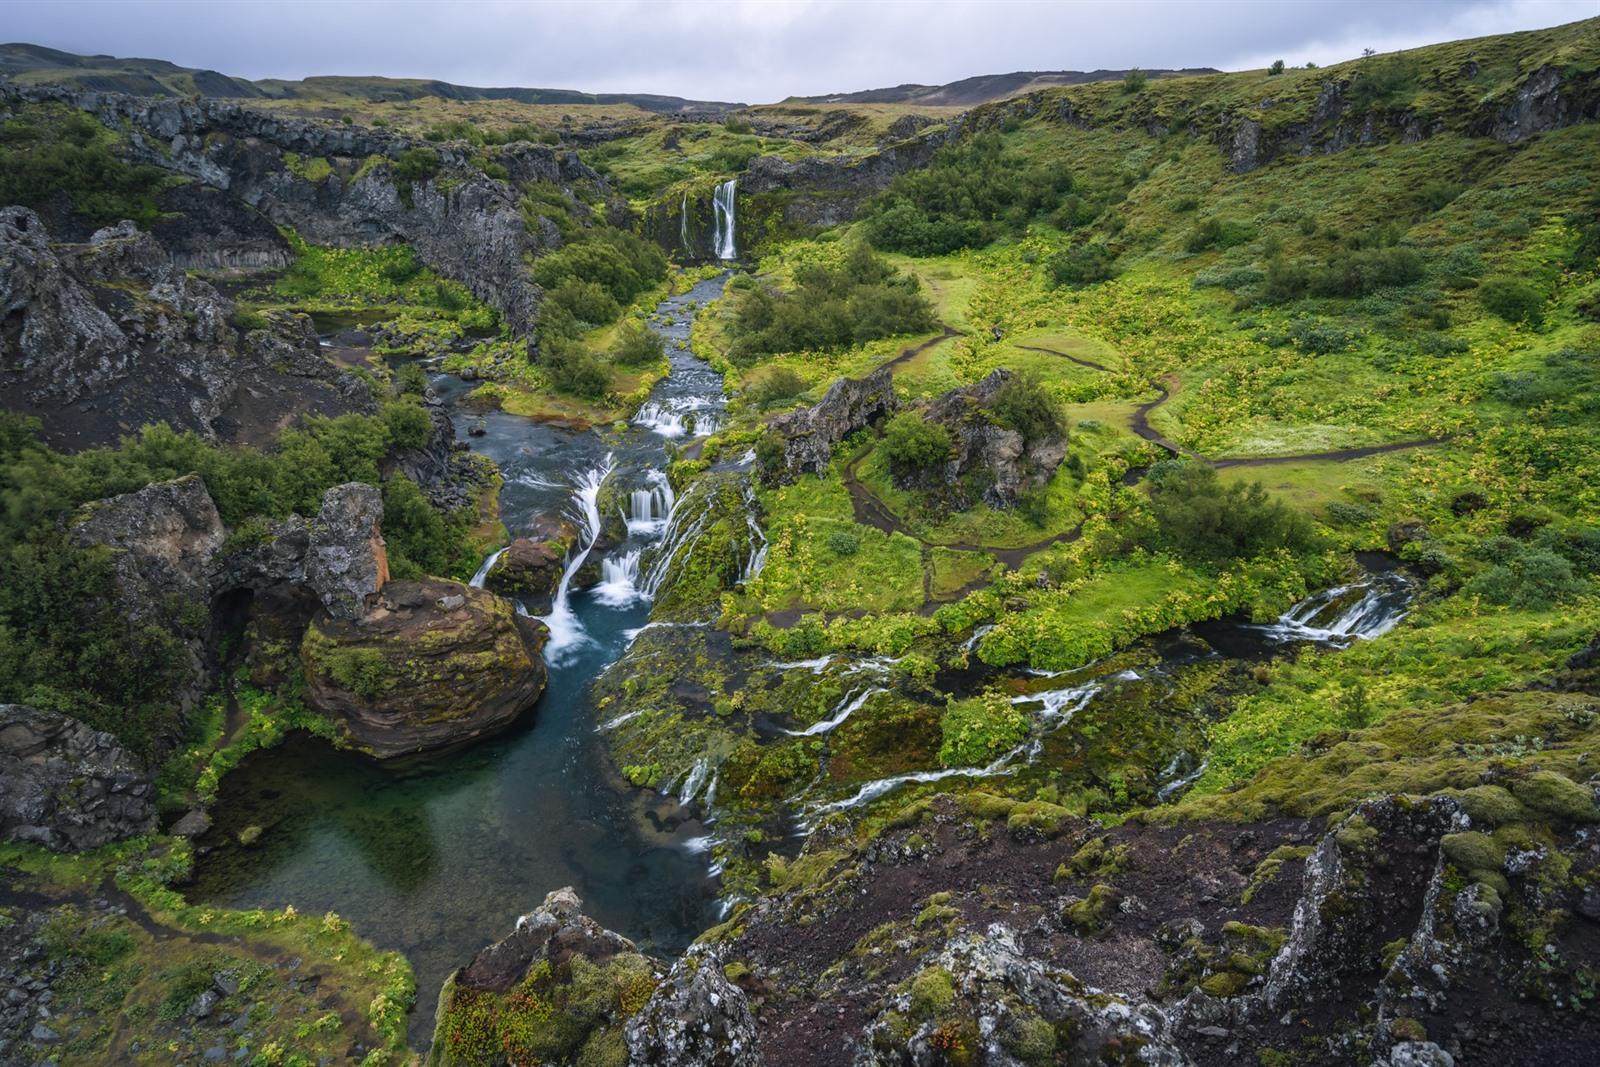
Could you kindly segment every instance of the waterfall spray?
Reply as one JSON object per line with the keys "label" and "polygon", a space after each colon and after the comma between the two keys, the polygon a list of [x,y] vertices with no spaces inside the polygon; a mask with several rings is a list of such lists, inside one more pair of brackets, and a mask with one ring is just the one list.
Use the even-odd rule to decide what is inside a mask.
{"label": "waterfall spray", "polygon": [[716,188],[713,200],[716,227],[714,252],[717,258],[723,260],[732,260],[738,258],[735,237],[735,214],[737,179],[731,179]]}
{"label": "waterfall spray", "polygon": [[685,190],[680,211],[680,241],[685,252],[692,254],[694,250],[690,237],[689,218],[689,195]]}
{"label": "waterfall spray", "polygon": [[550,663],[560,663],[589,639],[570,607],[569,589],[572,576],[586,561],[601,531],[601,522],[597,504],[599,490],[614,467],[614,458],[609,452],[599,467],[585,472],[578,478],[571,506],[582,537],[582,548],[570,557],[561,577],[550,613],[542,618],[550,631],[550,638],[544,650]]}

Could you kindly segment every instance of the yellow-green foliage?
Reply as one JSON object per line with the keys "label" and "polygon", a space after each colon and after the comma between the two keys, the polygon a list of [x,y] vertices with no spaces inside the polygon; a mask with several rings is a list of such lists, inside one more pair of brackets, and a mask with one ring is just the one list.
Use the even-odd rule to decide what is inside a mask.
{"label": "yellow-green foliage", "polygon": [[[1231,792],[1190,796],[1171,808],[1151,810],[1151,817],[1163,819],[1206,817],[1253,819],[1275,812],[1305,816],[1345,810],[1364,797],[1391,792],[1423,795],[1442,790],[1466,790],[1479,785],[1486,774],[1500,772],[1516,791],[1518,778],[1550,770],[1570,780],[1585,777],[1584,768],[1600,758],[1600,735],[1590,697],[1548,692],[1507,692],[1485,695],[1467,703],[1442,704],[1422,703],[1389,713],[1378,725],[1308,745],[1302,754],[1277,758]],[[1524,795],[1572,796],[1570,788],[1547,785],[1554,780],[1540,777],[1535,785],[1521,785]],[[1497,809],[1506,818],[1510,811],[1501,804]],[[1575,805],[1571,814],[1586,814]]]}
{"label": "yellow-green foliage", "polygon": [[941,720],[942,742],[939,752],[940,763],[947,767],[986,765],[1014,748],[1026,738],[1029,728],[1028,716],[1002,694],[991,693],[983,696],[949,703]]}

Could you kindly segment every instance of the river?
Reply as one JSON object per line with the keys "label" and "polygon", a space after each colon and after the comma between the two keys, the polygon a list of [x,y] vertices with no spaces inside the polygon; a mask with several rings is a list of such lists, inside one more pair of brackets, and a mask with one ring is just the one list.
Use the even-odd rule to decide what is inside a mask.
{"label": "river", "polygon": [[[437,994],[444,978],[486,944],[503,936],[552,889],[573,884],[596,920],[635,939],[647,951],[673,955],[714,920],[715,885],[702,852],[703,829],[670,798],[628,787],[606,760],[597,734],[590,684],[626,647],[631,631],[645,624],[650,605],[633,590],[626,561],[660,534],[661,522],[631,515],[629,541],[611,552],[604,586],[571,594],[567,613],[553,612],[548,688],[513,731],[458,751],[381,763],[307,739],[251,756],[223,782],[208,843],[222,841],[198,860],[190,899],[231,907],[337,911],[377,946],[404,951],[417,971],[418,1001],[411,1025],[413,1046],[427,1047]],[[504,476],[501,512],[514,537],[542,513],[573,513],[577,487],[608,464],[634,510],[662,509],[667,441],[705,432],[722,413],[722,377],[682,348],[694,310],[721,293],[720,277],[662,302],[650,324],[666,338],[673,373],[656,386],[649,403],[625,430],[573,431],[502,413],[487,414],[483,436],[466,436],[472,415],[454,410],[459,437],[497,462]],[[437,375],[434,390],[452,405],[471,391],[455,378]],[[265,829],[251,848],[233,843],[248,825]]]}

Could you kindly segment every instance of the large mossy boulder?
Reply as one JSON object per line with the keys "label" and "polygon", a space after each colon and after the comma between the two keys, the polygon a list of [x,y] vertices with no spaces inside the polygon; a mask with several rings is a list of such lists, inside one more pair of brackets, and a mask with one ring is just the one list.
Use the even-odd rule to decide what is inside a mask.
{"label": "large mossy boulder", "polygon": [[457,582],[428,579],[388,583],[373,610],[358,619],[336,618],[320,610],[302,640],[301,653],[310,705],[342,723],[356,747],[383,759],[453,745],[504,729],[537,700],[547,679],[541,652],[548,632],[537,620],[517,614],[511,601]]}
{"label": "large mossy boulder", "polygon": [[824,475],[831,460],[833,448],[849,434],[895,413],[900,404],[893,388],[892,369],[885,366],[860,379],[840,379],[835,381],[817,404],[785,414],[771,420],[768,427],[781,444],[782,452],[763,464],[765,477],[775,482],[787,481],[806,473]]}

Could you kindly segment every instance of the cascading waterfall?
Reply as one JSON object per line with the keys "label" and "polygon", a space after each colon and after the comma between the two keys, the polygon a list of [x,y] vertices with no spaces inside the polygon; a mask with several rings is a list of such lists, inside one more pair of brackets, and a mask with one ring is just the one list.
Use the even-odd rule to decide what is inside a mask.
{"label": "cascading waterfall", "polygon": [[505,554],[509,546],[498,549],[490,554],[480,566],[468,583],[471,588],[483,588],[489,573],[496,562]]}
{"label": "cascading waterfall", "polygon": [[680,241],[685,252],[692,254],[694,250],[690,235],[689,222],[689,194],[685,190],[680,211]]}
{"label": "cascading waterfall", "polygon": [[695,484],[686,494],[682,502],[675,506],[663,534],[661,542],[647,565],[641,590],[645,597],[654,600],[679,557],[691,552],[703,533],[710,513],[710,507],[691,505],[697,495],[696,490],[707,483],[703,481]]}
{"label": "cascading waterfall", "polygon": [[666,527],[676,504],[676,496],[666,475],[658,470],[650,470],[646,476],[648,484],[646,488],[633,490],[628,497],[628,507],[624,517],[630,535],[652,536],[660,534]]}
{"label": "cascading waterfall", "polygon": [[737,252],[735,236],[735,223],[737,180],[736,178],[717,186],[713,200],[716,227],[714,253],[719,260],[732,260],[737,258]]}
{"label": "cascading waterfall", "polygon": [[577,481],[571,507],[582,538],[582,548],[570,556],[564,570],[549,614],[541,617],[551,633],[545,649],[546,659],[552,663],[561,663],[587,641],[588,637],[570,606],[569,589],[573,575],[586,561],[601,531],[601,521],[597,504],[598,493],[614,466],[614,457],[608,453],[601,465],[582,474]]}
{"label": "cascading waterfall", "polygon": [[1327,589],[1311,596],[1293,606],[1274,623],[1260,627],[1261,632],[1275,641],[1306,641],[1345,646],[1357,640],[1368,640],[1387,634],[1407,616],[1412,590],[1411,581],[1398,573],[1377,574],[1364,582]]}
{"label": "cascading waterfall", "polygon": [[747,525],[750,535],[750,553],[742,569],[739,579],[740,584],[749,583],[759,576],[765,564],[770,546],[769,541],[754,516],[755,504],[754,491],[748,485],[745,491],[746,517]]}
{"label": "cascading waterfall", "polygon": [[643,598],[637,586],[641,549],[636,549],[605,559],[602,563],[602,582],[593,589],[594,599],[607,606],[617,608],[629,607]]}

